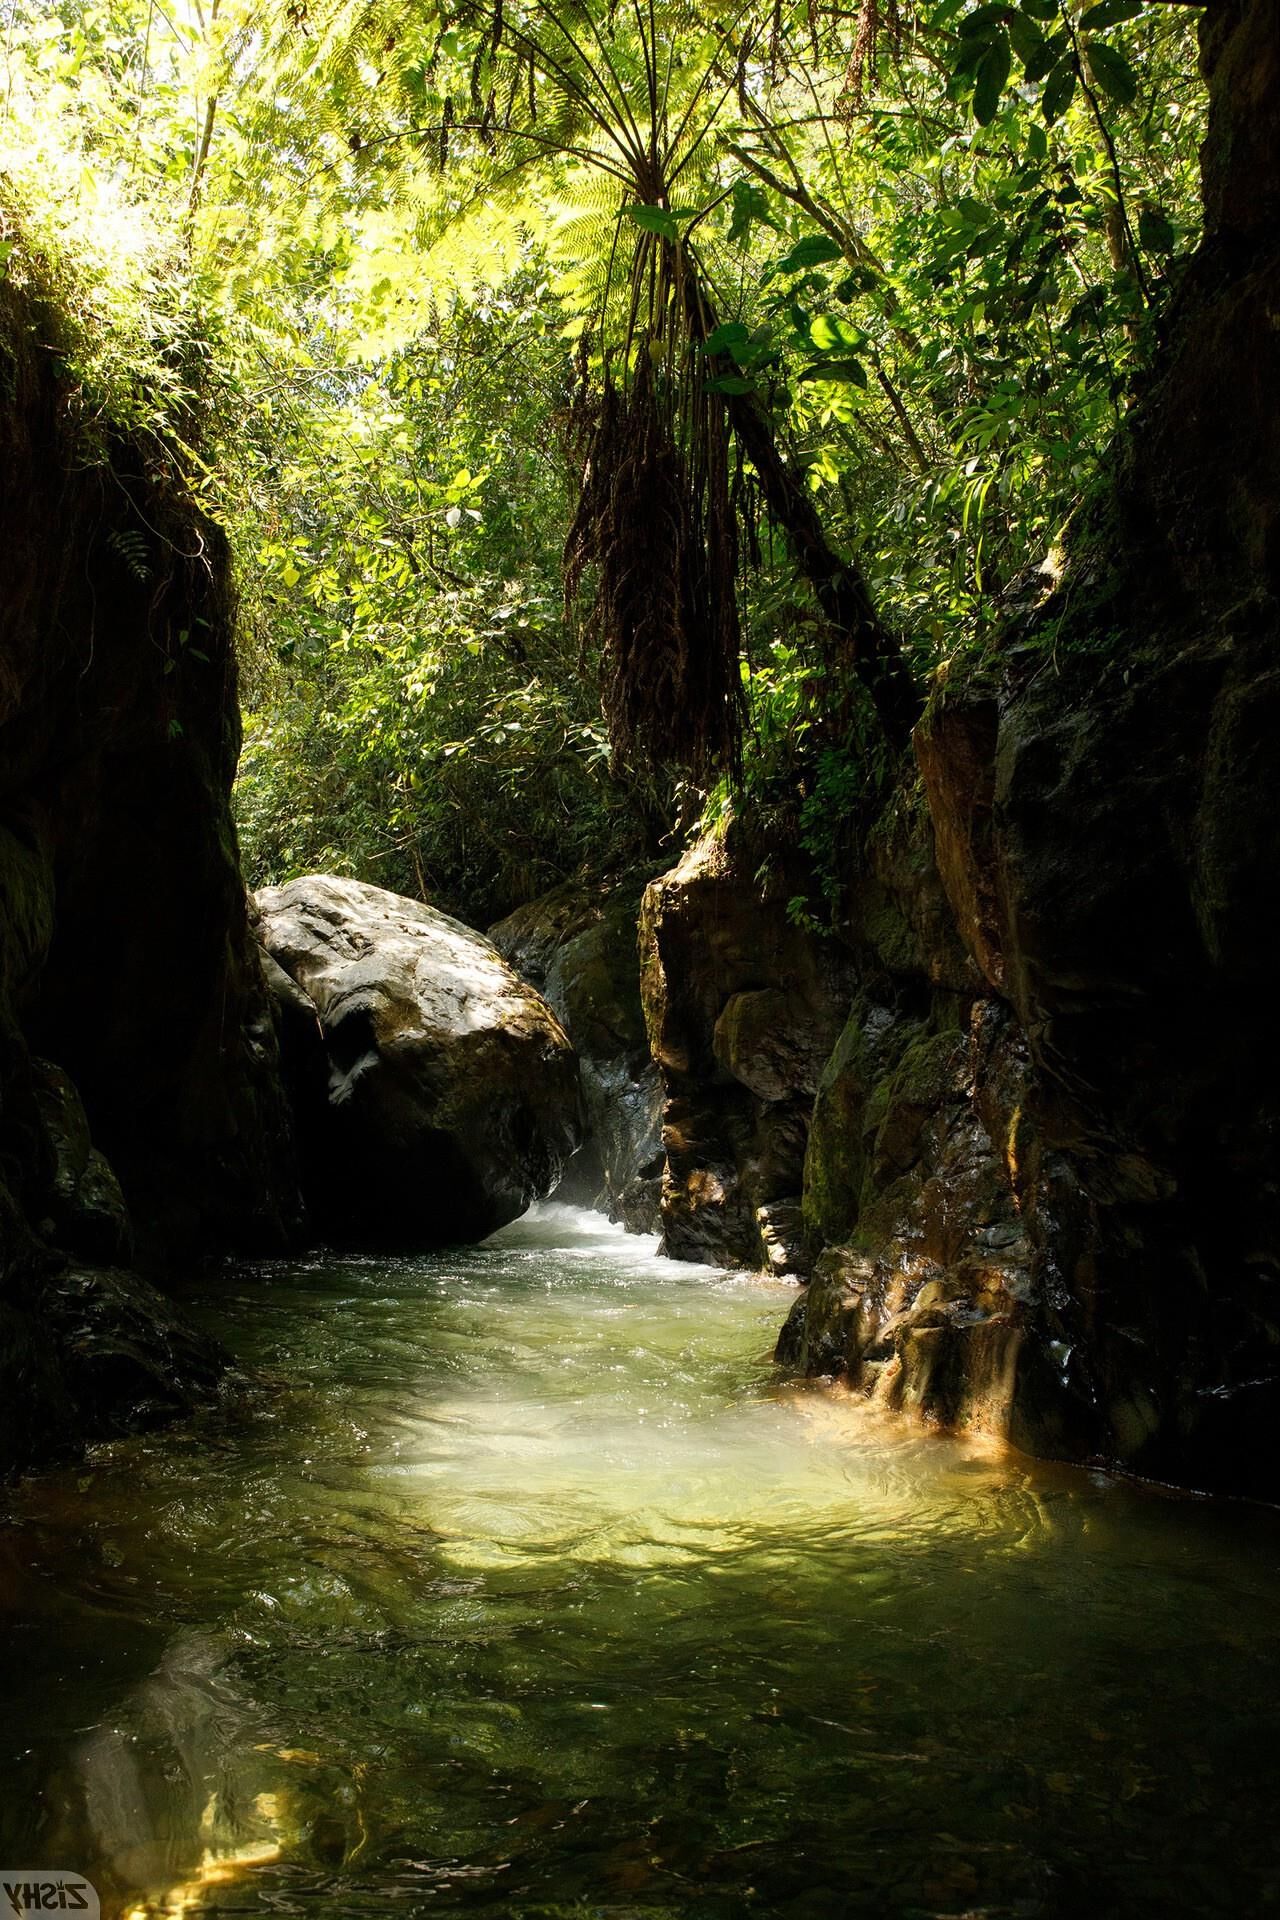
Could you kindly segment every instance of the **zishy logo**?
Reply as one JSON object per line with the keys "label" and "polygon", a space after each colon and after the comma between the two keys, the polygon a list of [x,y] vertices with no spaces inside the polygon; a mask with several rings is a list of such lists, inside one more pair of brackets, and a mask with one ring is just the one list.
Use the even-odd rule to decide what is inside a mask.
{"label": "zishy logo", "polygon": [[35,1913],[74,1912],[99,1920],[100,1904],[97,1892],[83,1876],[61,1869],[0,1869],[0,1920],[11,1920],[11,1916],[24,1916]]}

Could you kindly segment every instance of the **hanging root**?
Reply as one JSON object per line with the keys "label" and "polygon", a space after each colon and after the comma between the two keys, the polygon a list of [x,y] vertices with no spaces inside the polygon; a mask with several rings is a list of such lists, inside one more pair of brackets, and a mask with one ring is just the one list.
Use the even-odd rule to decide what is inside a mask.
{"label": "hanging root", "polygon": [[895,54],[900,46],[903,28],[897,0],[860,0],[853,50],[837,105],[841,113],[848,114],[862,110],[867,93],[875,91],[881,36],[886,36]]}
{"label": "hanging root", "polygon": [[738,769],[742,728],[735,517],[730,502],[727,429],[718,396],[708,395],[697,378],[677,427],[669,395],[662,392],[646,342],[641,340],[634,373],[625,391],[609,379],[601,394],[578,404],[581,495],[565,548],[566,605],[583,596],[590,575],[587,631],[600,647],[603,707],[615,753],[624,764],[680,766],[700,781],[719,768]]}

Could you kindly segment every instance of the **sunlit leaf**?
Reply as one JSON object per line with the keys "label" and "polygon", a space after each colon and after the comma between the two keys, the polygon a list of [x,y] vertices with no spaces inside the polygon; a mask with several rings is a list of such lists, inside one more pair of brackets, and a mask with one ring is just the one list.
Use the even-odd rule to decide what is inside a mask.
{"label": "sunlit leaf", "polygon": [[777,273],[792,274],[831,262],[842,257],[842,249],[827,235],[811,235],[800,240],[782,260],[777,263]]}

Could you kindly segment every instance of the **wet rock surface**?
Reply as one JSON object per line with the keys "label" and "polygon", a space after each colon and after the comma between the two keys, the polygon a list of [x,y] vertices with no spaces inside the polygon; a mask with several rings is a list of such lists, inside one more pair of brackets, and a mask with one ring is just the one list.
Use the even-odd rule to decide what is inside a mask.
{"label": "wet rock surface", "polygon": [[[229,798],[239,741],[231,586],[224,539],[193,502],[157,439],[115,431],[96,409],[87,418],[56,308],[11,280],[0,285],[0,522],[5,531],[0,596],[0,1333],[8,1411],[0,1437],[0,1472],[64,1451],[149,1407],[185,1405],[183,1380],[208,1379],[207,1365],[185,1365],[171,1307],[127,1266],[136,1259],[150,1275],[229,1246],[278,1251],[300,1230],[301,1214],[290,1130],[256,946],[249,937]],[[68,1273],[100,1273],[71,1300]],[[150,1379],[144,1390],[128,1369],[127,1353]]]}
{"label": "wet rock surface", "polygon": [[490,937],[517,972],[542,993],[568,1033],[578,1054],[587,1116],[587,1139],[567,1170],[559,1197],[601,1209],[634,1232],[658,1232],[663,1154],[661,1131],[662,1085],[649,1051],[641,996],[637,930],[642,882],[607,887],[573,882],[520,909],[490,930]]}
{"label": "wet rock surface", "polygon": [[804,1216],[819,1257],[778,1344],[780,1359],[948,1425],[986,1428],[1038,1454],[1101,1459],[1167,1480],[1275,1497],[1273,1430],[1280,1411],[1280,1017],[1270,982],[1275,875],[1280,869],[1280,552],[1275,483],[1280,364],[1263,340],[1280,284],[1274,181],[1280,177],[1280,24],[1260,0],[1236,0],[1204,20],[1202,43],[1213,103],[1204,160],[1207,230],[1170,321],[1159,370],[1117,447],[1112,482],[1078,523],[1062,585],[1008,623],[995,653],[944,678],[914,736],[919,785],[906,778],[851,885],[848,936],[858,980],[849,1019],[819,1083],[805,1167]]}
{"label": "wet rock surface", "polygon": [[20,1299],[0,1299],[0,1455],[11,1470],[76,1455],[85,1444],[162,1423],[189,1412],[213,1396],[229,1360],[220,1347],[188,1326],[174,1304],[135,1271],[107,1266],[53,1263],[52,1271],[30,1276]]}
{"label": "wet rock surface", "polygon": [[[479,1240],[553,1190],[582,1136],[581,1097],[575,1051],[546,1003],[511,970],[486,938],[431,908],[355,880],[309,875],[257,895],[257,935],[274,964],[282,1049],[298,1109],[313,1211],[325,1232],[366,1243],[428,1246]],[[306,1104],[320,1097],[320,1051],[324,1052],[323,1105]]]}
{"label": "wet rock surface", "polygon": [[781,872],[762,886],[755,877],[758,865],[716,839],[698,843],[674,870],[649,884],[641,913],[641,981],[650,1045],[664,1082],[663,1139],[666,1157],[660,1208],[665,1247],[677,1258],[785,1272],[805,1271],[808,1255],[799,1205],[810,1115],[822,1068],[840,1030],[852,986],[848,958],[834,942],[817,939],[789,922],[785,902],[798,890],[791,875]]}

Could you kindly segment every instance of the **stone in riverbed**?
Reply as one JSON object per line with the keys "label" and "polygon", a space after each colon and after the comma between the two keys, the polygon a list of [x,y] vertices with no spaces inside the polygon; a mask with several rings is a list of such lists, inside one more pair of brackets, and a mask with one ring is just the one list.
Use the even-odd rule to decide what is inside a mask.
{"label": "stone in riverbed", "polygon": [[[268,971],[281,1005],[281,1045],[298,1116],[312,1205],[326,1232],[369,1243],[427,1246],[479,1240],[552,1190],[583,1132],[577,1058],[560,1025],[542,999],[513,973],[485,937],[429,907],[361,882],[309,875],[257,895],[259,939],[276,966]],[[314,1030],[300,1016],[299,991],[314,1008]],[[319,1046],[328,1069],[322,1097],[318,1084]]]}

